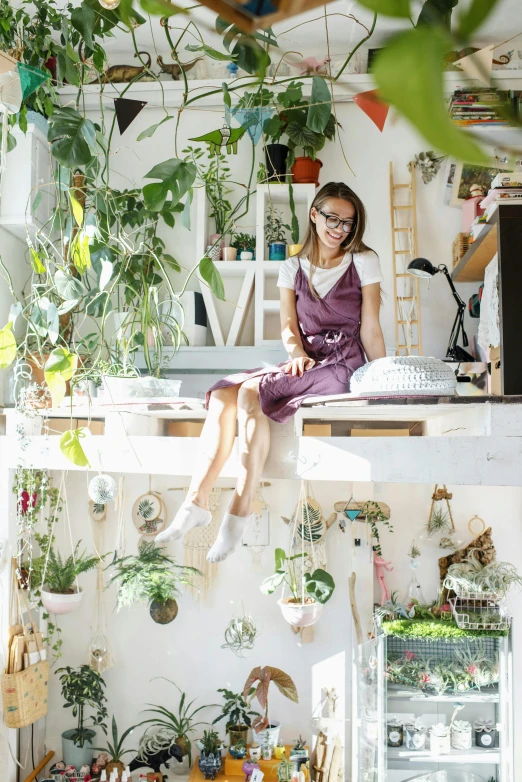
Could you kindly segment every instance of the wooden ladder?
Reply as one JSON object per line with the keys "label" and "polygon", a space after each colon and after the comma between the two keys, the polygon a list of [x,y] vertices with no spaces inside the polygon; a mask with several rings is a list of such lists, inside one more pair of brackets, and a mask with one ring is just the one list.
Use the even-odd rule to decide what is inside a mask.
{"label": "wooden ladder", "polygon": [[396,355],[422,355],[422,338],[419,279],[407,273],[407,267],[410,261],[418,256],[416,210],[415,167],[410,166],[411,172],[410,183],[396,184],[393,178],[393,163],[390,163],[390,204],[394,285],[394,302]]}

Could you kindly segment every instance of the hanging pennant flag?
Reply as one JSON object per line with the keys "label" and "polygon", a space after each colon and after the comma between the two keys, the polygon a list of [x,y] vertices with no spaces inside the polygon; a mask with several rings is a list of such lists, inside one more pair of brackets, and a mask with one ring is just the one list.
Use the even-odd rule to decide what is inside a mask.
{"label": "hanging pennant flag", "polygon": [[17,65],[22,92],[23,101],[39,88],[43,83],[51,78],[51,74],[49,73],[23,63],[18,62]]}
{"label": "hanging pennant flag", "polygon": [[8,112],[13,113],[17,113],[20,109],[22,101],[22,90],[18,72],[16,69],[4,72],[0,72],[0,105],[5,106]]}
{"label": "hanging pennant flag", "polygon": [[0,52],[0,74],[7,73],[5,72],[16,70],[18,63],[16,59],[4,52]]}
{"label": "hanging pennant flag", "polygon": [[452,64],[458,66],[472,78],[476,79],[490,87],[493,59],[493,45],[490,45],[456,61]]}
{"label": "hanging pennant flag", "polygon": [[141,111],[147,104],[147,102],[124,98],[116,98],[114,100],[116,117],[120,133],[122,135]]}
{"label": "hanging pennant flag", "polygon": [[258,143],[261,137],[265,125],[272,116],[274,112],[274,107],[268,107],[234,108],[230,109],[226,106],[227,121],[230,122],[230,117],[232,117],[246,130],[254,145]]}
{"label": "hanging pennant flag", "polygon": [[352,521],[354,521],[361,513],[361,509],[357,509],[353,508],[355,509],[344,509],[344,512],[347,517]]}
{"label": "hanging pennant flag", "polygon": [[375,124],[382,133],[389,109],[389,105],[378,99],[378,90],[370,90],[354,95],[353,100]]}

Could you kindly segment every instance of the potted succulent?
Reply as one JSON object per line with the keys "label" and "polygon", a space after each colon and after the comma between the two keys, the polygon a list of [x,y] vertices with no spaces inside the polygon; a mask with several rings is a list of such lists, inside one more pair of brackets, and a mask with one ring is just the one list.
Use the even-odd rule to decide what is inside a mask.
{"label": "potted succulent", "polygon": [[240,260],[251,260],[255,259],[256,241],[255,236],[247,233],[240,233],[234,234],[233,245],[239,253]]}
{"label": "potted succulent", "polygon": [[205,779],[209,779],[214,780],[221,767],[222,762],[221,751],[221,743],[217,731],[205,730],[201,744],[201,754],[198,761],[199,768],[203,774]]}
{"label": "potted succulent", "polygon": [[[222,694],[225,701],[221,713],[212,723],[213,725],[226,718],[226,730],[229,736],[231,745],[237,746],[239,741],[247,742],[248,738],[248,730],[252,724],[252,717],[259,717],[259,712],[250,709],[247,700],[242,693],[234,693],[227,689],[222,688],[217,691]],[[254,689],[253,687],[247,695],[248,698],[253,695]]]}
{"label": "potted succulent", "polygon": [[431,753],[435,755],[450,754],[451,750],[450,739],[450,726],[442,723],[438,723],[433,725],[430,732],[430,747]]}
{"label": "potted succulent", "polygon": [[59,551],[55,550],[53,541],[47,536],[36,536],[43,553],[32,562],[31,581],[35,588],[40,590],[40,598],[44,607],[49,613],[61,615],[74,611],[80,604],[83,592],[75,583],[79,575],[94,569],[105,556],[87,556],[85,552],[78,551],[82,541],[78,541],[73,553],[64,560]]}
{"label": "potted succulent", "polygon": [[472,727],[471,722],[464,720],[453,720],[451,724],[451,745],[454,749],[461,750],[467,750],[472,748]]}
{"label": "potted succulent", "polygon": [[[100,674],[88,665],[82,665],[75,669],[68,666],[57,669],[56,673],[60,675],[62,695],[65,701],[65,708],[71,708],[73,717],[77,717],[77,727],[62,732],[62,752],[65,765],[73,765],[78,771],[84,763],[91,765],[93,757],[94,748],[91,743],[95,735],[94,727],[100,727],[106,732],[106,725],[104,721],[107,717],[106,700],[104,689],[105,683]],[[85,710],[88,706],[95,711],[94,715],[86,717]]]}
{"label": "potted succulent", "polygon": [[284,747],[281,756],[280,762],[275,768],[277,776],[278,782],[290,782],[294,775],[294,764],[287,759],[285,753]]}
{"label": "potted succulent", "polygon": [[[268,698],[270,683],[274,683],[282,694],[294,702],[298,704],[298,695],[296,687],[291,677],[281,670],[270,666],[261,667],[257,666],[251,672],[244,685],[243,698],[250,698],[250,702],[256,697],[264,712],[252,722],[253,734],[254,741],[250,748],[263,743],[264,736],[268,734],[271,746],[274,747],[279,743],[280,723],[270,718]],[[258,682],[251,696],[253,685]],[[257,759],[250,754],[252,759]]]}
{"label": "potted succulent", "polygon": [[315,624],[321,616],[324,604],[330,599],[334,591],[335,586],[332,576],[322,569],[318,568],[312,574],[305,572],[302,576],[297,566],[297,561],[307,556],[304,552],[289,556],[282,548],[275,548],[275,570],[274,574],[265,579],[260,587],[263,594],[270,595],[285,582],[289,588],[291,593],[289,597],[280,599],[278,603],[286,621],[294,627],[303,627]]}
{"label": "potted succulent", "polygon": [[125,765],[122,761],[122,757],[129,752],[137,753],[132,749],[123,749],[125,740],[133,731],[136,726],[131,726],[119,737],[115,718],[113,715],[112,720],[112,743],[108,742],[106,747],[96,747],[95,749],[101,752],[107,753],[109,760],[105,767],[106,772],[109,776],[114,769],[117,773],[117,777],[121,779],[123,771],[125,770]]}
{"label": "potted succulent", "polygon": [[196,715],[210,706],[205,705],[193,708],[194,700],[189,702],[186,694],[172,681],[164,679],[176,687],[180,694],[180,699],[176,713],[162,706],[150,704],[151,708],[144,710],[154,716],[142,721],[139,725],[147,724],[161,731],[182,749],[183,755],[183,761],[172,765],[172,769],[175,774],[182,775],[187,773],[192,765],[192,742],[190,735],[200,726],[208,723],[196,721]]}
{"label": "potted succulent", "polygon": [[289,226],[283,222],[282,214],[280,210],[271,207],[269,211],[266,215],[265,234],[265,239],[268,245],[269,255],[269,260],[279,261],[286,259],[286,232]]}
{"label": "potted succulent", "polygon": [[290,758],[291,760],[295,757],[308,757],[308,751],[306,747],[306,741],[300,734],[299,737],[294,740],[294,744],[291,750]]}
{"label": "potted succulent", "polygon": [[143,542],[137,555],[131,555],[116,559],[110,566],[114,571],[110,581],[118,586],[117,609],[131,606],[137,602],[149,602],[149,612],[155,623],[166,624],[174,620],[178,612],[177,598],[180,593],[180,585],[191,585],[190,577],[200,573],[197,569],[179,565],[152,542]]}
{"label": "potted succulent", "polygon": [[235,759],[243,759],[246,757],[246,753],[247,749],[245,741],[240,737],[235,744],[230,746],[229,750],[231,755]]}

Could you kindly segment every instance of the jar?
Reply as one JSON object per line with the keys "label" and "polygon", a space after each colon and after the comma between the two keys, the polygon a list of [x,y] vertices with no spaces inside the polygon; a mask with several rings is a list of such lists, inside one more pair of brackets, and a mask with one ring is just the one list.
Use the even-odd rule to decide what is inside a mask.
{"label": "jar", "polygon": [[430,749],[432,754],[437,755],[450,754],[451,750],[451,746],[449,729],[447,735],[442,736],[436,734],[431,731],[430,736]]}
{"label": "jar", "polygon": [[458,730],[453,724],[451,732],[451,745],[454,749],[461,750],[467,750],[471,749],[472,743],[472,728],[471,723],[463,721],[459,721]]}
{"label": "jar", "polygon": [[413,751],[425,750],[426,744],[427,732],[425,727],[410,723],[405,725],[404,728],[405,743],[406,749]]}
{"label": "jar", "polygon": [[387,720],[387,745],[391,747],[398,747],[403,745],[403,725],[399,718],[395,716],[392,717]]}
{"label": "jar", "polygon": [[496,730],[492,730],[488,731],[484,730],[475,730],[475,742],[476,746],[482,748],[489,749],[494,747],[496,743]]}

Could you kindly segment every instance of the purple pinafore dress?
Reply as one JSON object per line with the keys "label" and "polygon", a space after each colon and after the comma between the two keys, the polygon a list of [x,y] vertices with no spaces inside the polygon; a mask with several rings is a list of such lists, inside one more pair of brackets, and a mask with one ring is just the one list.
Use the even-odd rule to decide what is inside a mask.
{"label": "purple pinafore dress", "polygon": [[307,397],[317,395],[321,396],[348,392],[351,374],[366,362],[363,348],[360,339],[360,327],[362,296],[360,280],[353,259],[344,273],[323,298],[315,298],[310,291],[308,279],[302,270],[300,262],[295,279],[296,309],[304,351],[317,362],[312,368],[305,371],[302,377],[289,375],[281,369],[284,364],[271,367],[249,370],[230,375],[219,381],[207,391],[206,400],[207,407],[211,391],[240,384],[251,378],[260,377],[259,394],[262,411],[275,422],[284,423],[289,420]]}

